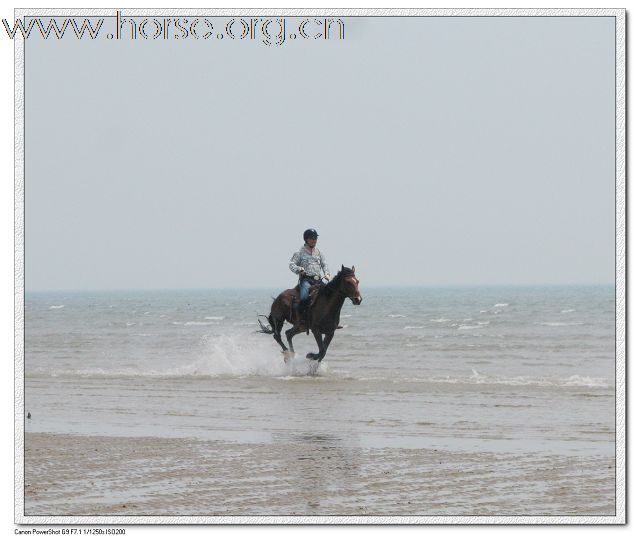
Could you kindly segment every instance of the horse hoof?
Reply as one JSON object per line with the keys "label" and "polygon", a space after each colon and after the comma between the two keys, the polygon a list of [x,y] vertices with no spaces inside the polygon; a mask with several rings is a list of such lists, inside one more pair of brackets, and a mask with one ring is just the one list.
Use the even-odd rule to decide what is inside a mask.
{"label": "horse hoof", "polygon": [[313,360],[317,360],[317,355],[313,353],[308,353],[306,356],[307,359]]}

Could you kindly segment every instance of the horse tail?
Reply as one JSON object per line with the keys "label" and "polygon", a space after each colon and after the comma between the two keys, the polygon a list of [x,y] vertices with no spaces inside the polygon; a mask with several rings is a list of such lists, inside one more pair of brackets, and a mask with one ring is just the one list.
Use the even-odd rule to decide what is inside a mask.
{"label": "horse tail", "polygon": [[[258,323],[261,329],[256,331],[256,332],[268,334],[274,334],[274,326],[273,320],[271,315],[267,316],[263,315],[258,315]],[[263,317],[269,321],[267,325],[263,324],[259,317]]]}

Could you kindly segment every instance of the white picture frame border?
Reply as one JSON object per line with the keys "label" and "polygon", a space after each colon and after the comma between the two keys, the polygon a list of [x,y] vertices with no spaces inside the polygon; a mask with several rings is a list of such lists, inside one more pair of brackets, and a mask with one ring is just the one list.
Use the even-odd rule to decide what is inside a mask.
{"label": "white picture frame border", "polygon": [[[616,368],[615,387],[616,409],[616,514],[608,516],[532,516],[521,515],[481,516],[151,516],[27,516],[24,512],[24,429],[25,421],[24,398],[24,188],[25,159],[24,132],[25,128],[24,77],[25,60],[24,39],[18,32],[14,38],[15,146],[15,209],[15,242],[14,343],[15,365],[14,399],[15,447],[14,478],[15,494],[14,517],[17,524],[49,525],[58,524],[294,524],[596,524],[626,524],[626,13],[625,9],[570,8],[566,9],[516,8],[466,9],[260,9],[188,9],[145,8],[141,9],[120,9],[122,16],[131,17],[151,16],[156,17],[196,16],[223,17],[303,17],[307,16],[366,17],[615,17],[616,41],[616,142],[615,163],[616,184],[615,263],[616,335],[615,346]],[[39,8],[29,9],[17,8],[14,13],[16,19],[24,17],[115,17],[115,9],[75,8]]]}

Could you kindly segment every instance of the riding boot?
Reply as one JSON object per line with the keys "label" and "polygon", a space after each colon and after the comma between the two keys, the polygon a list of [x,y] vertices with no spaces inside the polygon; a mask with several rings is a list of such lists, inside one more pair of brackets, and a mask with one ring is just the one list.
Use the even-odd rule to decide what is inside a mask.
{"label": "riding boot", "polygon": [[304,311],[304,315],[303,315],[305,323],[306,331],[307,335],[309,335],[310,325],[311,322],[310,317],[310,303],[312,302],[308,298],[303,307]]}
{"label": "riding boot", "polygon": [[301,300],[298,305],[298,310],[299,320],[301,325],[305,326],[308,320],[308,315],[309,299]]}

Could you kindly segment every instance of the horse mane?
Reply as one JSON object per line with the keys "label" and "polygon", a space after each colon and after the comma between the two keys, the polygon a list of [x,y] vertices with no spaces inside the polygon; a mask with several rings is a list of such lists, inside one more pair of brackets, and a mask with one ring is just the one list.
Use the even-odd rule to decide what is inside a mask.
{"label": "horse mane", "polygon": [[354,274],[351,268],[344,267],[325,285],[320,289],[318,294],[324,296],[329,296],[334,294],[345,277]]}

